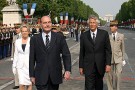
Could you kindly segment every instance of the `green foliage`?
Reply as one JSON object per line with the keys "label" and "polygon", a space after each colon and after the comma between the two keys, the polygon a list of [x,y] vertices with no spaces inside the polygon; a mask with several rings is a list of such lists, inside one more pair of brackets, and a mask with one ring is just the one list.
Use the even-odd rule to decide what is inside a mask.
{"label": "green foliage", "polygon": [[88,6],[81,1],[79,0],[17,0],[17,2],[20,6],[21,8],[23,3],[28,3],[29,5],[29,9],[30,7],[32,2],[33,2],[37,3],[37,7],[35,12],[34,17],[37,17],[38,18],[44,15],[48,15],[51,10],[51,18],[53,18],[58,17],[59,19],[59,15],[61,12],[65,14],[67,11],[69,14],[69,19],[72,16],[74,16],[75,19],[81,19],[79,18],[86,20],[87,20],[88,16],[91,14],[97,15],[98,17],[98,14],[89,6]]}
{"label": "green foliage", "polygon": [[3,9],[3,6],[4,8],[7,4],[6,0],[0,0],[0,21],[2,21],[2,14],[1,10]]}
{"label": "green foliage", "polygon": [[128,21],[130,19],[135,19],[135,7],[134,9],[135,4],[135,0],[129,0],[128,2],[124,2],[121,6],[121,10],[120,8],[119,13],[117,13],[116,18],[119,22],[126,21]]}
{"label": "green foliage", "polygon": [[[67,11],[69,14],[69,20],[73,15],[76,21],[76,19],[80,19],[87,20],[87,19],[90,14],[93,14],[97,16],[99,15],[89,6],[83,3],[83,1],[79,0],[16,0],[17,4],[22,8],[23,3],[27,3],[28,5],[28,13],[30,13],[30,9],[33,2],[36,3],[37,3],[36,11],[35,12],[33,16],[34,17],[39,18],[43,16],[44,15],[48,15],[50,12],[51,10],[51,18],[53,18],[58,17],[59,20],[59,15],[62,12],[64,15]],[[1,4],[0,2],[0,9],[1,11],[3,7],[7,5],[6,0],[0,0]],[[0,10],[0,18],[2,21],[2,14]],[[54,23],[54,20],[53,21]]]}

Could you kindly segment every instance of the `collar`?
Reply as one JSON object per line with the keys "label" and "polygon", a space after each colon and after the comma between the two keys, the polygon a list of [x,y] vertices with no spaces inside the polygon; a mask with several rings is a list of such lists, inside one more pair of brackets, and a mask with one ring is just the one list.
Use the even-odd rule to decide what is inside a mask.
{"label": "collar", "polygon": [[45,36],[48,35],[49,35],[50,38],[51,35],[51,31],[47,34],[44,32],[41,33]]}
{"label": "collar", "polygon": [[116,37],[118,33],[117,31],[114,33],[113,32],[112,35],[113,37],[113,34],[115,34]]}
{"label": "collar", "polygon": [[96,35],[97,35],[97,29],[93,32],[90,30],[90,32],[93,36],[93,33]]}

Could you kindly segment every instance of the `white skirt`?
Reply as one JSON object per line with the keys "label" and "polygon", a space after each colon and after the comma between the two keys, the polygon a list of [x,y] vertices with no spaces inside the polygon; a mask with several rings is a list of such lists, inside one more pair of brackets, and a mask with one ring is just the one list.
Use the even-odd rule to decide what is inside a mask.
{"label": "white skirt", "polygon": [[18,73],[19,83],[21,85],[32,85],[32,82],[30,81],[29,70],[28,68],[24,67],[23,68],[19,68],[17,69]]}

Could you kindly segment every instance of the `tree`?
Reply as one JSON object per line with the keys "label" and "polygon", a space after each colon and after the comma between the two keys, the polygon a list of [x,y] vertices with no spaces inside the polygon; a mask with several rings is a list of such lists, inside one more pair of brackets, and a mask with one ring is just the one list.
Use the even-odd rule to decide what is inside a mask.
{"label": "tree", "polygon": [[1,10],[7,5],[7,1],[5,0],[0,0],[0,21],[2,21],[2,16],[3,18]]}

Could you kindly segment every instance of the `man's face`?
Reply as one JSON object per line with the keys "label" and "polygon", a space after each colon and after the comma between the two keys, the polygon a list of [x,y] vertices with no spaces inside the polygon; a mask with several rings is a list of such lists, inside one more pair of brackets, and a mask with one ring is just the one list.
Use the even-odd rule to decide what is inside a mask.
{"label": "man's face", "polygon": [[112,33],[115,33],[117,30],[118,29],[116,25],[112,25],[111,27],[110,25],[110,29]]}
{"label": "man's face", "polygon": [[96,19],[89,19],[89,24],[90,30],[95,31],[97,29],[98,25],[98,22],[97,24]]}
{"label": "man's face", "polygon": [[19,34],[21,32],[20,28],[17,28],[15,29],[17,34]]}
{"label": "man's face", "polygon": [[41,25],[44,31],[47,32],[51,31],[52,25],[52,23],[50,17],[46,16],[45,16],[43,17],[42,17],[41,21]]}

